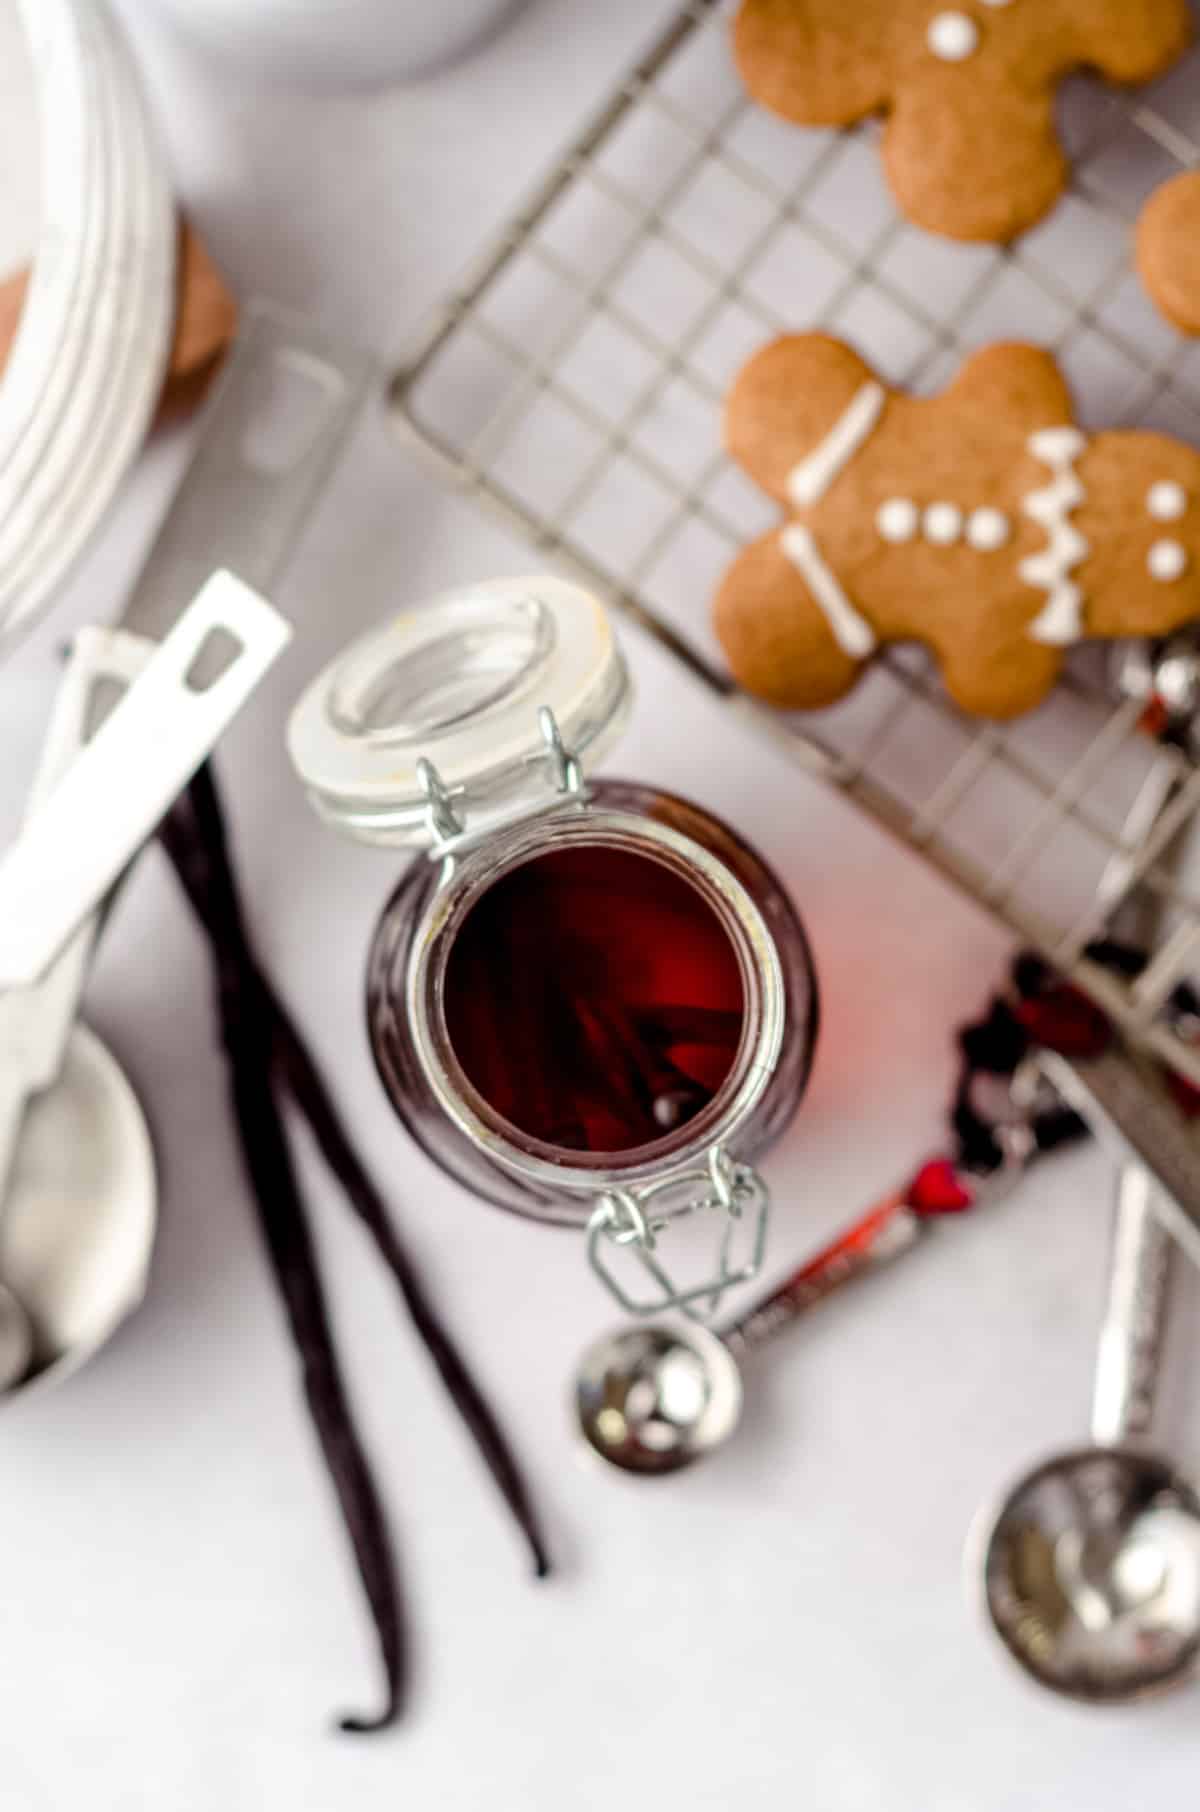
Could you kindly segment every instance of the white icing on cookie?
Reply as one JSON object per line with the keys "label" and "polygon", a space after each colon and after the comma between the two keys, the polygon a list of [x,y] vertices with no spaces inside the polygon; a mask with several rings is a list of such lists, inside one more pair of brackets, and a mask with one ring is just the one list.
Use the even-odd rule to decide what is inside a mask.
{"label": "white icing on cookie", "polygon": [[1160,521],[1176,521],[1185,514],[1187,506],[1187,496],[1183,486],[1176,481],[1162,480],[1151,485],[1146,497],[1146,508],[1151,517]]}
{"label": "white icing on cookie", "polygon": [[1147,567],[1150,574],[1156,580],[1167,582],[1177,579],[1186,571],[1189,563],[1187,550],[1182,543],[1173,539],[1161,539],[1154,542],[1148,552]]}
{"label": "white icing on cookie", "polygon": [[1083,633],[1082,590],[1068,575],[1090,552],[1089,543],[1069,521],[1069,513],[1086,499],[1084,489],[1072,465],[1086,444],[1084,435],[1075,427],[1064,426],[1036,431],[1028,441],[1029,451],[1052,468],[1053,482],[1028,494],[1021,502],[1022,512],[1046,530],[1048,546],[1018,563],[1020,579],[1049,593],[1047,602],[1028,630],[1030,638],[1050,646],[1063,646],[1078,640]]}
{"label": "white icing on cookie", "polygon": [[882,539],[891,543],[899,544],[911,541],[916,535],[920,519],[920,513],[914,501],[903,497],[894,497],[881,504],[876,515],[876,527]]}
{"label": "white icing on cookie", "polygon": [[870,625],[855,608],[821,555],[809,530],[801,523],[790,523],[783,529],[780,539],[783,553],[805,579],[814,599],[824,614],[834,638],[842,650],[853,659],[863,659],[876,648],[876,636]]}
{"label": "white icing on cookie", "polygon": [[841,471],[868,440],[878,421],[887,394],[882,384],[872,380],[861,387],[828,433],[812,452],[791,470],[786,485],[789,498],[798,507],[807,507],[818,501]]}
{"label": "white icing on cookie", "polygon": [[973,510],[968,517],[966,527],[966,539],[971,546],[979,551],[994,551],[1004,546],[1011,537],[1012,525],[1007,515],[999,509],[987,505]]}
{"label": "white icing on cookie", "polygon": [[947,546],[956,542],[962,534],[964,523],[963,511],[951,502],[937,501],[928,506],[923,513],[922,525],[925,538],[934,545]]}
{"label": "white icing on cookie", "polygon": [[983,4],[995,7],[1002,7],[1013,3],[1013,0],[983,0]]}
{"label": "white icing on cookie", "polygon": [[979,26],[969,15],[958,11],[945,11],[935,15],[927,28],[927,45],[934,55],[947,62],[958,62],[969,58],[978,47],[980,36]]}

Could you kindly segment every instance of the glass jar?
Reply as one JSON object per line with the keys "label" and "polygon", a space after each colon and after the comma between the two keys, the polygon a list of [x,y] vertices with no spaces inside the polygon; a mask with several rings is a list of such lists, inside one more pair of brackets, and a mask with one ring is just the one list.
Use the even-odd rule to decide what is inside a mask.
{"label": "glass jar", "polygon": [[[809,1076],[817,1017],[816,983],[802,925],[776,877],[734,831],[697,805],[644,785],[585,776],[622,730],[631,703],[628,675],[605,611],[587,591],[557,578],[539,577],[468,587],[404,613],[355,644],[319,677],[298,704],[288,732],[291,757],[319,814],[362,841],[422,847],[385,906],[368,959],[368,1022],[374,1055],[389,1099],[416,1140],[440,1167],[484,1199],[539,1220],[587,1228],[590,1261],[628,1312],[715,1304],[760,1267],[768,1194],[752,1163],[791,1121]],[[663,1256],[664,1239],[675,1220],[701,1212],[719,1222],[718,1258],[698,1281],[673,1281]],[[655,1284],[650,1298],[630,1291],[627,1252]]]}

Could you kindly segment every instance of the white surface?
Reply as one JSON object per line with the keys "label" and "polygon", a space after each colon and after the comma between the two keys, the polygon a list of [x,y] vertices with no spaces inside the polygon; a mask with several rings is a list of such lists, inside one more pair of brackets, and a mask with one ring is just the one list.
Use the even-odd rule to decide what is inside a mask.
{"label": "white surface", "polygon": [[[280,592],[299,633],[222,759],[261,944],[314,1039],[444,1307],[489,1378],[551,1517],[561,1576],[537,1588],[387,1283],[317,1168],[308,1168],[347,1361],[392,1512],[418,1631],[419,1688],[408,1727],[376,1741],[331,1737],[330,1713],[374,1702],[368,1632],[237,1172],[214,1044],[206,962],[159,857],[145,860],[104,942],[89,1009],[142,1090],[163,1162],[164,1222],[149,1299],[115,1343],[70,1387],[0,1423],[6,1639],[0,1647],[0,1789],[6,1811],[389,1812],[399,1804],[444,1812],[819,1808],[821,1812],[1116,1812],[1194,1800],[1200,1747],[1193,1696],[1098,1716],[1038,1697],[989,1646],[963,1592],[959,1558],[974,1509],[1039,1454],[1084,1432],[1105,1262],[1111,1172],[1096,1151],[1051,1164],[1017,1197],[961,1225],[788,1337],[751,1377],[741,1437],[701,1471],[651,1488],[595,1475],[573,1451],[562,1404],[574,1355],[610,1317],[573,1240],[474,1204],[411,1151],[386,1110],[364,1047],[361,990],[365,942],[398,862],[335,840],[305,808],[282,747],[288,707],[335,647],[399,602],[454,582],[528,567],[528,554],[429,483],[376,418],[364,425]],[[263,288],[393,349],[669,10],[640,0],[536,0],[484,55],[422,86],[381,99],[317,103],[262,96],[145,43],[185,191],[217,256],[244,289]],[[689,791],[743,826],[787,878],[809,919],[823,982],[826,1026],[808,1105],[769,1169],[778,1197],[772,1261],[780,1271],[936,1145],[951,1065],[949,1026],[976,1012],[1006,953],[1003,938],[838,802],[807,783],[626,630],[642,706],[612,767]],[[0,674],[8,760],[0,766],[0,825],[14,828],[53,686],[55,643],[127,582],[184,452],[178,439],[157,447],[56,618]],[[1195,1364],[1194,1280],[1182,1274],[1163,1428],[1200,1464],[1200,1427],[1183,1410]]]}

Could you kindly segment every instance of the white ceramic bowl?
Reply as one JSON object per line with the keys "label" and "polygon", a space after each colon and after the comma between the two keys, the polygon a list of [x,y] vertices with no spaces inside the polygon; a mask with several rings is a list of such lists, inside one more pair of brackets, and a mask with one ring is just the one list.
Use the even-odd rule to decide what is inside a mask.
{"label": "white ceramic bowl", "polygon": [[155,0],[159,8],[193,42],[268,81],[318,88],[379,87],[413,76],[459,54],[513,11],[519,0]]}
{"label": "white ceramic bowl", "polygon": [[40,144],[38,233],[29,290],[0,390],[0,651],[50,600],[92,533],[142,444],[162,384],[174,312],[175,219],[166,167],[125,44],[102,0],[16,0],[31,54]]}
{"label": "white ceramic bowl", "polygon": [[0,0],[0,170],[4,171],[0,191],[0,281],[30,262],[36,249],[40,208],[40,159],[35,79],[17,0]]}

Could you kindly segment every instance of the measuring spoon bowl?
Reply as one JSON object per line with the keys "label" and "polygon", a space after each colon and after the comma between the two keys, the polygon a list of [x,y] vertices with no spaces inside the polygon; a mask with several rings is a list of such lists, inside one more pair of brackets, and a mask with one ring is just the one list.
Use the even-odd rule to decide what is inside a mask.
{"label": "measuring spoon bowl", "polygon": [[578,1428],[590,1448],[613,1467],[642,1476],[659,1476],[682,1470],[730,1437],[740,1420],[743,1397],[741,1375],[735,1358],[719,1336],[695,1322],[661,1322],[621,1327],[599,1338],[584,1354],[575,1380],[574,1409]]}
{"label": "measuring spoon bowl", "polygon": [[1020,1479],[984,1526],[980,1564],[987,1618],[1013,1659],[1041,1685],[1070,1698],[1098,1705],[1123,1702],[1165,1690],[1188,1676],[1200,1657],[1200,1499],[1191,1483],[1163,1458],[1132,1448],[1088,1447],[1050,1457]]}
{"label": "measuring spoon bowl", "polygon": [[575,1376],[574,1407],[578,1427],[590,1449],[616,1468],[645,1477],[680,1471],[729,1438],[737,1427],[743,1402],[739,1360],[847,1284],[884,1266],[915,1245],[925,1226],[901,1190],[875,1205],[718,1334],[689,1318],[628,1326],[603,1336],[588,1349]]}
{"label": "measuring spoon bowl", "polygon": [[0,1274],[33,1323],[32,1361],[0,1396],[0,1410],[24,1403],[76,1371],[101,1348],[141,1300],[146,1287],[157,1216],[157,1177],[151,1140],[141,1107],[127,1078],[105,1046],[79,1022],[71,1031],[61,1077],[29,1104],[0,1222]]}

